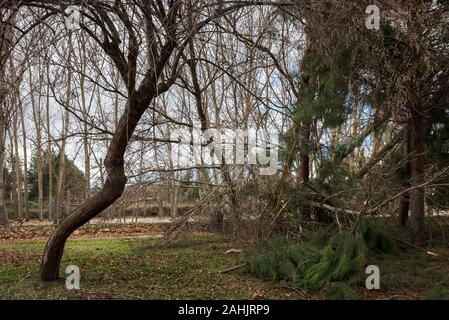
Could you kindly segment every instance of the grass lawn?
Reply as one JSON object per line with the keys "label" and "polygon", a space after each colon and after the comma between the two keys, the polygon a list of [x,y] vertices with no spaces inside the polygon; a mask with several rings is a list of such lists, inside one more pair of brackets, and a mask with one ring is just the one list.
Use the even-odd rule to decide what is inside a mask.
{"label": "grass lawn", "polygon": [[196,235],[184,245],[173,246],[172,248],[148,248],[151,240],[115,238],[68,241],[61,267],[61,276],[65,277],[64,270],[69,265],[75,265],[80,268],[81,278],[81,289],[68,291],[65,287],[65,280],[50,284],[42,284],[38,279],[40,255],[45,245],[45,241],[0,244],[0,299],[252,299],[256,298],[277,299],[298,299],[302,297],[300,293],[273,283],[265,281],[237,272],[219,274],[218,271],[238,264],[239,256],[224,253],[232,247],[221,237],[202,234]]}
{"label": "grass lawn", "polygon": [[[0,299],[295,299],[326,298],[331,287],[316,293],[307,293],[265,280],[257,279],[250,275],[234,272],[221,274],[217,272],[240,263],[239,255],[225,253],[232,246],[223,237],[203,234],[196,234],[184,242],[169,248],[158,248],[149,246],[153,240],[144,239],[114,238],[75,240],[68,241],[61,267],[62,278],[67,265],[77,265],[81,270],[81,289],[68,291],[65,287],[65,280],[50,284],[43,284],[38,279],[40,257],[45,241],[40,241],[0,244]],[[369,291],[363,288],[364,279],[351,285],[361,299],[449,299],[449,264],[447,248],[433,248],[439,255],[434,257],[421,251],[412,251],[372,257],[368,264],[377,264],[381,270],[381,290]]]}

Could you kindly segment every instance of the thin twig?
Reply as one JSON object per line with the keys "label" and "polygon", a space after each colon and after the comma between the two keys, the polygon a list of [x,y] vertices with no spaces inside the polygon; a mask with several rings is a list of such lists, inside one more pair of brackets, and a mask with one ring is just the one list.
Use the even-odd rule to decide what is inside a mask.
{"label": "thin twig", "polygon": [[243,264],[242,264],[229,268],[222,270],[217,273],[221,274],[231,272],[242,268],[246,266],[247,264],[245,263]]}

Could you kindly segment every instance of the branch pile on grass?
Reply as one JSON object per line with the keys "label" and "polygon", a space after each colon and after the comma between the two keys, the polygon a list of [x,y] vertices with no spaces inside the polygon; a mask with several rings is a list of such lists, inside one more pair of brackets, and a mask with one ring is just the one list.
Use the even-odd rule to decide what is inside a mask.
{"label": "branch pile on grass", "polygon": [[388,252],[392,250],[393,244],[373,221],[362,217],[353,228],[335,234],[333,228],[317,233],[300,243],[289,243],[282,239],[274,239],[270,245],[257,248],[247,256],[244,271],[258,276],[276,281],[285,281],[292,287],[306,289],[318,289],[331,282],[347,280],[360,274],[365,263],[368,252],[372,250],[383,252]]}

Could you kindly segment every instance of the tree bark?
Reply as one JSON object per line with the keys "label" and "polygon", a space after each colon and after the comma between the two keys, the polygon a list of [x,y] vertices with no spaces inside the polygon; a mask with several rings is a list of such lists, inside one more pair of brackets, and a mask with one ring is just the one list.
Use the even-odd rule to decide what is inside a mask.
{"label": "tree bark", "polygon": [[12,132],[11,132],[14,151],[13,159],[14,163],[14,169],[13,171],[15,179],[15,188],[17,203],[17,218],[22,220],[23,216],[23,200],[22,185],[22,181],[20,165],[19,151],[18,136],[18,120],[19,114],[17,109],[14,115]]}
{"label": "tree bark", "polygon": [[81,57],[82,61],[83,71],[80,75],[80,79],[81,105],[83,116],[83,121],[82,125],[83,131],[83,138],[84,160],[84,164],[85,180],[86,184],[85,189],[85,199],[89,199],[90,195],[90,181],[91,177],[90,166],[90,152],[89,139],[88,116],[88,112],[91,110],[89,105],[89,109],[86,102],[85,81],[86,68],[87,64],[86,62],[87,58],[85,46],[85,40],[82,32],[79,37],[80,40],[79,43],[82,53]]}
{"label": "tree bark", "polygon": [[66,142],[66,137],[68,132],[69,120],[69,113],[67,109],[65,111],[63,122],[63,134],[59,156],[59,167],[57,181],[57,187],[55,201],[56,211],[55,209],[53,219],[55,224],[59,222],[59,220],[63,217],[62,212],[62,203],[64,200],[64,194],[63,196],[64,190],[66,172],[65,163],[66,154],[65,156]]}
{"label": "tree bark", "polygon": [[[410,136],[410,128],[408,123],[408,127],[405,131],[404,138],[404,179],[403,188],[407,189],[410,188],[411,168],[410,157],[411,153]],[[410,200],[410,193],[408,192],[401,197],[399,208],[399,221],[400,225],[405,226],[407,222],[409,216]]]}
{"label": "tree bark", "polygon": [[65,160],[66,156],[65,153],[67,137],[69,130],[69,109],[71,105],[73,99],[72,94],[72,73],[71,60],[73,51],[72,40],[72,35],[73,34],[69,33],[68,40],[69,45],[68,52],[68,56],[66,61],[67,75],[67,84],[65,105],[63,119],[62,118],[63,128],[63,135],[61,141],[61,146],[59,154],[59,166],[56,189],[55,205],[56,207],[55,213],[53,218],[55,225],[63,217],[62,206],[64,199],[64,190],[66,170],[65,165]]}
{"label": "tree bark", "polygon": [[[34,94],[34,90],[32,82],[32,75],[30,65],[29,67],[29,75],[30,97],[32,106],[33,118],[35,124],[36,136],[36,156],[37,160],[38,180],[38,192],[39,214],[39,221],[43,220],[43,213],[44,209],[43,202],[44,198],[43,187],[43,163],[42,140],[42,136],[41,129],[42,131],[41,114],[41,104],[42,100],[40,94],[39,96],[37,106],[36,104]],[[42,84],[43,78],[40,74],[39,81],[39,92],[42,88]]]}
{"label": "tree bark", "polygon": [[107,178],[102,190],[93,197],[74,210],[67,218],[60,222],[56,229],[47,243],[42,259],[40,276],[42,281],[53,281],[59,278],[59,273],[60,263],[66,241],[71,233],[86,223],[114,203],[123,193],[127,180],[124,170],[124,155],[130,138],[138,122],[145,111],[144,107],[137,105],[135,95],[128,103],[127,109],[121,118],[118,129],[112,139],[105,161],[105,165],[107,172]]}
{"label": "tree bark", "polygon": [[[413,152],[411,162],[411,186],[413,187],[421,185],[424,181],[425,173],[425,153],[424,130],[424,117],[420,111],[412,110],[412,132],[411,147]],[[410,220],[412,232],[415,243],[419,243],[423,242],[424,232],[425,198],[425,190],[422,188],[415,188],[410,195]]]}
{"label": "tree bark", "polygon": [[6,107],[5,101],[8,94],[6,80],[6,66],[11,56],[14,36],[15,31],[16,17],[18,11],[18,7],[14,5],[9,7],[4,7],[2,2],[1,12],[0,29],[0,225],[4,225],[8,224],[8,214],[6,209],[4,177],[4,168],[6,145],[6,136],[10,110]]}
{"label": "tree bark", "polygon": [[[0,225],[8,225],[8,217],[6,209],[6,205],[4,196],[5,192],[4,181],[4,166],[5,144],[5,132],[6,122],[5,115],[3,111],[2,107],[0,107]],[[0,100],[1,102],[1,97]]]}
{"label": "tree bark", "polygon": [[299,145],[300,149],[299,166],[299,180],[300,185],[308,185],[310,178],[310,147],[311,143],[310,138],[310,129],[311,127],[309,123],[303,122],[300,129],[299,128],[300,135],[299,139],[300,143]]}
{"label": "tree bark", "polygon": [[4,225],[8,224],[8,217],[6,209],[5,195],[4,174],[4,168],[6,137],[6,130],[7,122],[4,104],[3,104],[6,97],[6,87],[4,75],[4,71],[3,66],[0,66],[0,225]]}
{"label": "tree bark", "polygon": [[[48,146],[47,151],[48,173],[48,213],[47,217],[50,222],[53,218],[53,160],[53,153],[51,145],[51,140],[52,140],[51,136],[50,115],[50,82],[48,78],[47,90],[46,95],[46,116],[47,134]],[[50,73],[50,67],[47,63],[47,75],[51,74]]]}
{"label": "tree bark", "polygon": [[22,105],[20,105],[21,117],[22,134],[23,160],[23,166],[24,170],[23,175],[23,192],[24,210],[25,220],[29,220],[30,219],[29,210],[29,204],[28,181],[28,166],[27,145],[27,141],[26,143],[27,137],[25,121],[25,114],[24,109]]}

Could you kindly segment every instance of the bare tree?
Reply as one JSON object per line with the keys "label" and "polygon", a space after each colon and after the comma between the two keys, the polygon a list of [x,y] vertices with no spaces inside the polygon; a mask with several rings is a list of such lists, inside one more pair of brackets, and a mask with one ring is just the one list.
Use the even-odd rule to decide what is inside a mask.
{"label": "bare tree", "polygon": [[[156,2],[136,1],[130,6],[116,2],[113,6],[100,2],[93,2],[86,8],[90,14],[88,18],[103,30],[101,36],[84,24],[81,29],[100,45],[107,55],[111,57],[127,89],[127,103],[116,130],[113,135],[104,163],[107,171],[107,178],[102,190],[89,200],[77,208],[64,220],[58,226],[48,242],[42,258],[41,279],[47,281],[56,280],[59,274],[59,267],[65,243],[72,232],[111,205],[123,192],[127,180],[124,169],[124,156],[129,142],[139,121],[154,98],[166,92],[177,79],[178,67],[186,47],[195,33],[214,19],[218,18],[227,12],[241,8],[248,3],[225,6],[221,3],[216,4],[173,0],[165,2]],[[117,29],[119,22],[126,32],[127,42],[126,52],[123,52],[120,46],[123,42]],[[145,71],[142,77],[138,77],[138,56],[145,49],[146,54],[143,65]],[[144,30],[136,30],[138,25],[133,23],[133,19],[140,19],[144,26]],[[146,48],[142,48],[139,38],[141,34],[145,36],[144,40]],[[192,19],[184,19],[191,15],[194,11],[198,17]],[[194,25],[189,25],[187,21],[194,21]]]}

